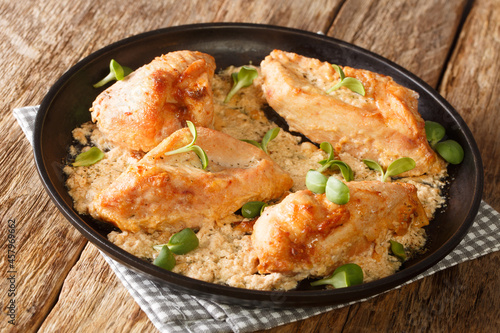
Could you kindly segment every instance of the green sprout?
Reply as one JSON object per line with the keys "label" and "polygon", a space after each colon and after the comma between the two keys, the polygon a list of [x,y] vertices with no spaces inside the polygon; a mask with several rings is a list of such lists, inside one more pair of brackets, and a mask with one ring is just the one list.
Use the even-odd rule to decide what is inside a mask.
{"label": "green sprout", "polygon": [[381,173],[381,182],[385,182],[389,176],[390,177],[395,176],[410,170],[414,169],[416,165],[415,161],[411,158],[407,157],[403,157],[396,160],[391,163],[385,172],[382,167],[376,161],[365,159],[363,161],[370,169],[378,171]]}
{"label": "green sprout", "polygon": [[153,264],[166,270],[170,271],[174,268],[176,264],[176,260],[174,255],[170,249],[169,250],[168,246],[164,245],[161,249],[159,255],[154,259]]}
{"label": "green sprout", "polygon": [[197,133],[196,128],[192,122],[190,121],[186,121],[188,128],[190,131],[193,137],[192,141],[187,145],[178,149],[165,153],[166,156],[171,155],[188,152],[191,151],[195,152],[198,157],[199,157],[202,164],[202,169],[206,169],[208,165],[208,159],[207,155],[204,150],[200,147],[194,144],[197,139]]}
{"label": "green sprout", "polygon": [[334,151],[332,145],[327,142],[320,143],[320,148],[325,151],[328,155],[327,159],[320,161],[321,167],[316,170],[309,170],[306,175],[306,187],[312,192],[318,194],[326,193],[327,200],[340,205],[345,204],[349,201],[350,197],[349,189],[345,183],[333,177],[327,177],[322,173],[329,168],[335,167],[340,169],[342,175],[347,182],[354,180],[354,175],[352,170],[348,164],[342,161],[334,159]]}
{"label": "green sprout", "polygon": [[341,288],[358,285],[363,283],[363,272],[360,266],[354,263],[350,263],[341,266],[336,269],[331,276],[311,283],[311,286],[327,285],[331,285],[335,288]]}
{"label": "green sprout", "polygon": [[332,66],[336,72],[337,72],[340,77],[340,81],[337,83],[332,87],[325,92],[328,94],[338,89],[343,86],[360,95],[365,96],[365,90],[363,84],[358,79],[350,77],[346,77],[341,67],[337,65],[333,64],[332,65]]}
{"label": "green sprout", "polygon": [[243,205],[241,209],[242,215],[243,217],[248,218],[253,218],[262,214],[264,208],[268,206],[268,204],[260,201],[252,201]]}
{"label": "green sprout", "polygon": [[110,73],[104,78],[100,81],[93,85],[94,88],[98,88],[114,80],[120,81],[121,80],[122,80],[133,71],[131,69],[127,67],[123,67],[117,62],[113,59],[112,59],[109,66],[110,68]]}
{"label": "green sprout", "polygon": [[156,250],[161,250],[165,245],[174,253],[180,255],[185,254],[197,248],[199,244],[199,240],[193,230],[189,228],[186,228],[181,231],[171,236],[167,244],[156,245],[152,247]]}
{"label": "green sprout", "polygon": [[258,74],[257,70],[254,68],[246,66],[242,66],[237,74],[232,72],[233,86],[226,97],[223,103],[228,103],[233,96],[242,88],[250,86],[255,78],[257,78]]}
{"label": "green sprout", "polygon": [[175,267],[176,261],[174,254],[180,255],[185,254],[195,249],[199,246],[199,241],[196,235],[192,229],[187,228],[171,236],[170,240],[167,244],[155,245],[153,248],[160,251],[159,255],[157,257],[153,262],[153,264],[167,270],[171,270]]}
{"label": "green sprout", "polygon": [[445,135],[445,128],[440,124],[436,122],[430,121],[425,121],[425,130],[427,139],[432,148],[435,149],[440,156],[449,163],[454,164],[459,164],[463,161],[464,155],[464,151],[460,144],[453,140],[449,140],[441,141]]}
{"label": "green sprout", "polygon": [[270,141],[277,137],[279,133],[280,129],[279,126],[268,131],[264,136],[261,142],[260,143],[254,140],[241,140],[243,141],[251,144],[261,149],[268,155],[268,151],[267,147]]}
{"label": "green sprout", "polygon": [[447,141],[442,141],[436,144],[434,147],[439,154],[444,159],[449,163],[454,164],[459,164],[463,161],[464,155],[464,151],[460,144],[453,140],[445,140]]}
{"label": "green sprout", "polygon": [[398,258],[404,261],[407,257],[404,248],[404,246],[400,243],[396,241],[392,240],[390,240],[390,246],[392,254]]}
{"label": "green sprout", "polygon": [[348,187],[345,183],[338,179],[334,177],[330,177],[326,183],[325,192],[327,199],[332,202],[339,205],[343,205],[348,203],[350,199],[350,192]]}
{"label": "green sprout", "polygon": [[76,156],[75,161],[72,165],[76,167],[79,166],[89,166],[94,164],[98,162],[104,157],[104,153],[98,148],[97,147],[93,147],[88,150],[84,152],[83,152]]}

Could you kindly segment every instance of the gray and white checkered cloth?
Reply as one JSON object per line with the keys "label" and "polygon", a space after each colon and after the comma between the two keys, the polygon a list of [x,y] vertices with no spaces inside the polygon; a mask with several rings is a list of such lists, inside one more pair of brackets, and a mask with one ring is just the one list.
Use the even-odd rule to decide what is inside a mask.
{"label": "gray and white checkered cloth", "polygon": [[[150,280],[126,267],[102,253],[105,259],[132,296],[157,328],[162,332],[248,332],[267,329],[303,319],[355,303],[311,308],[291,308],[283,309],[251,308],[217,303],[179,292],[164,284]],[[466,236],[458,246],[439,263],[420,275],[411,280],[407,284],[454,265],[500,250],[500,214],[483,201],[473,225]],[[37,106],[14,109],[14,115],[31,144],[35,117],[38,110]]]}

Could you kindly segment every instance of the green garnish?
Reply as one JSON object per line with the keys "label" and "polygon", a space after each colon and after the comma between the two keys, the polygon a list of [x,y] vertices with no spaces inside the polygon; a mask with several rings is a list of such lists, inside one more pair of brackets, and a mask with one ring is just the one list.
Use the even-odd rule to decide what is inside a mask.
{"label": "green garnish", "polygon": [[242,66],[238,73],[232,73],[233,86],[223,102],[225,103],[229,102],[232,97],[242,88],[250,86],[253,82],[253,81],[258,75],[257,69],[250,67],[246,66]]}
{"label": "green garnish", "polygon": [[197,133],[196,128],[192,122],[190,121],[186,121],[188,128],[190,131],[193,137],[192,141],[187,145],[178,149],[165,153],[166,156],[171,155],[188,152],[191,151],[195,152],[196,154],[199,158],[202,164],[202,169],[206,169],[208,165],[208,159],[207,155],[204,150],[200,147],[194,144],[197,138]]}
{"label": "green garnish", "polygon": [[441,140],[442,140],[445,135],[445,128],[440,124],[436,122],[430,121],[425,121],[425,131],[427,139],[432,147]]}
{"label": "green garnish", "polygon": [[110,62],[110,73],[104,78],[100,81],[93,85],[94,88],[98,88],[114,80],[120,81],[121,80],[122,80],[133,71],[131,69],[127,67],[123,67],[117,62],[113,59]]}
{"label": "green garnish", "polygon": [[425,121],[425,130],[427,139],[433,149],[437,151],[440,156],[449,163],[454,164],[459,164],[463,161],[464,155],[464,151],[460,144],[453,140],[440,141],[445,137],[445,128],[440,124],[436,122],[430,121]]}
{"label": "green garnish", "polygon": [[261,142],[260,143],[254,140],[240,140],[249,143],[261,149],[268,154],[268,150],[267,147],[270,141],[271,141],[275,138],[276,138],[281,128],[277,127],[268,131],[264,136]]}
{"label": "green garnish", "polygon": [[96,163],[101,160],[104,156],[104,154],[100,149],[96,147],[93,147],[88,150],[84,152],[83,152],[76,156],[75,161],[72,165],[76,167],[77,166],[89,166]]}
{"label": "green garnish", "polygon": [[189,228],[187,228],[171,236],[167,244],[155,245],[153,248],[160,251],[159,255],[157,257],[153,262],[154,265],[158,266],[167,270],[171,270],[175,267],[176,261],[174,254],[180,255],[185,254],[197,248],[199,244],[199,240],[193,230]]}
{"label": "green garnish", "polygon": [[153,264],[169,271],[170,271],[174,268],[176,263],[174,253],[179,255],[187,253],[197,248],[200,243],[197,236],[192,229],[186,228],[172,235],[169,240],[167,244],[156,245],[152,248],[160,252],[156,258],[153,262]]}
{"label": "green garnish", "polygon": [[385,173],[381,166],[375,161],[367,159],[362,160],[370,169],[375,170],[381,172],[381,182],[385,182],[388,177],[392,177],[410,170],[414,169],[416,165],[415,161],[411,158],[407,157],[403,157],[396,160],[391,163]]}
{"label": "green garnish", "polygon": [[334,177],[330,177],[326,184],[325,193],[328,200],[334,203],[339,205],[343,205],[349,202],[350,197],[350,193],[349,189],[345,183],[341,181]]}
{"label": "green garnish", "polygon": [[316,286],[329,284],[336,288],[341,288],[358,285],[363,283],[363,271],[359,265],[353,263],[349,263],[341,266],[336,269],[331,276],[311,283],[311,286]]}
{"label": "green garnish", "polygon": [[325,193],[326,185],[328,178],[320,172],[316,170],[309,170],[306,175],[306,186],[310,191],[314,193],[319,194]]}
{"label": "green garnish", "polygon": [[167,245],[163,245],[159,254],[153,262],[153,264],[162,268],[166,270],[171,270],[175,267],[176,261],[175,257],[171,250],[169,249]]}
{"label": "green garnish", "polygon": [[355,178],[352,170],[348,164],[342,161],[334,159],[334,151],[332,145],[328,142],[323,142],[320,144],[320,148],[325,151],[328,155],[327,159],[325,159],[318,162],[323,166],[317,169],[318,172],[323,172],[329,168],[335,168],[333,167],[339,168],[343,176],[346,181],[351,181]]}
{"label": "green garnish", "polygon": [[180,255],[185,254],[197,248],[199,244],[199,240],[193,230],[189,228],[186,228],[181,231],[171,236],[167,244],[156,245],[152,247],[156,250],[162,250],[163,246],[167,246],[173,253]]}
{"label": "green garnish", "polygon": [[241,209],[242,215],[243,217],[248,218],[253,218],[257,216],[262,214],[264,208],[268,206],[268,204],[260,201],[252,201],[243,205]]}
{"label": "green garnish", "polygon": [[451,164],[459,164],[463,161],[464,155],[464,151],[460,144],[453,140],[445,140],[447,141],[442,141],[436,144],[434,147],[441,157]]}
{"label": "green garnish", "polygon": [[404,248],[402,244],[396,241],[392,240],[390,240],[390,245],[392,254],[402,260],[406,260],[406,254]]}
{"label": "green garnish", "polygon": [[309,170],[306,176],[306,186],[311,192],[319,194],[326,193],[327,200],[340,205],[345,204],[349,201],[350,195],[349,188],[341,181],[333,177],[329,177],[329,178],[321,173],[332,167],[336,167],[340,169],[342,175],[347,182],[354,180],[354,175],[352,170],[348,164],[339,160],[334,160],[334,151],[332,145],[327,142],[322,142],[319,147],[328,154],[328,158],[318,162],[322,165],[322,166],[316,170]]}
{"label": "green garnish", "polygon": [[360,95],[365,96],[365,90],[363,84],[358,79],[350,77],[345,77],[345,75],[341,67],[337,66],[339,65],[332,64],[332,66],[338,74],[340,77],[340,81],[332,87],[325,92],[328,94],[338,89],[343,86]]}

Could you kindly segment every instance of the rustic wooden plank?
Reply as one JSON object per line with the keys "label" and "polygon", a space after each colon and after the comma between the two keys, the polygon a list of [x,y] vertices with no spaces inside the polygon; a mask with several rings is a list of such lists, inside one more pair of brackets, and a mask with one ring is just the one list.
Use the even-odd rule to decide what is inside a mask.
{"label": "rustic wooden plank", "polygon": [[404,67],[421,78],[433,87],[437,85],[455,37],[467,0],[453,1],[446,0],[424,1],[358,0],[348,0],[342,7],[331,28],[327,34],[365,48],[389,59]]}
{"label": "rustic wooden plank", "polygon": [[498,188],[500,184],[500,165],[498,161],[500,154],[500,111],[499,107],[500,103],[500,2],[492,0],[479,0],[475,2],[450,61],[450,65],[446,71],[439,91],[457,110],[467,123],[475,138],[482,155],[485,172],[485,188],[483,198],[497,210],[500,210],[500,196]]}
{"label": "rustic wooden plank", "polygon": [[[1,254],[0,265],[3,271],[0,286],[3,295],[1,299],[2,312],[0,324],[0,331],[12,330],[22,332],[34,332],[56,301],[59,289],[67,273],[76,261],[86,241],[62,216],[48,199],[36,173],[29,145],[11,116],[0,119],[0,140],[4,143],[0,152],[0,159],[2,163],[2,171],[0,175],[0,214]],[[15,258],[12,269],[8,260],[8,235],[10,231],[14,236]],[[12,299],[15,303],[14,318],[7,316],[12,313],[7,309]],[[8,321],[15,318],[16,326],[12,326]],[[13,294],[7,293],[13,282]],[[8,221],[16,221],[12,225]]]}
{"label": "rustic wooden plank", "polygon": [[102,257],[96,247],[89,243],[81,255],[80,259],[70,272],[65,281],[58,302],[37,332],[152,332],[158,331],[133,299]]}

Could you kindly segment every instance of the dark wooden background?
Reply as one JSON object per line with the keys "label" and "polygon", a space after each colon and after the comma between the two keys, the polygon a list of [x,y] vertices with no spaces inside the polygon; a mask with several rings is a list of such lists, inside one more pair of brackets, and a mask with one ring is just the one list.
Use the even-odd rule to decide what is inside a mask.
{"label": "dark wooden background", "polygon": [[[405,67],[434,87],[457,109],[472,130],[482,154],[486,179],[483,199],[500,211],[500,196],[497,188],[500,180],[500,0],[407,0],[344,0],[214,1],[80,0],[64,1],[56,0],[22,1],[0,0],[0,104],[0,183],[1,253],[2,277],[7,270],[7,221],[16,219],[16,271],[16,327],[8,324],[8,282],[5,276],[0,282],[2,312],[0,331],[29,332],[156,332],[155,328],[111,271],[94,246],[86,241],[63,217],[49,199],[36,173],[31,148],[11,113],[14,107],[39,104],[51,85],[71,66],[92,52],[120,39],[142,32],[175,25],[206,22],[247,22],[279,25],[324,33],[373,51]],[[438,332],[442,331],[495,332],[500,328],[500,283],[499,279],[500,253],[494,253],[470,262],[464,263],[368,301],[274,329],[269,332]]]}

